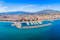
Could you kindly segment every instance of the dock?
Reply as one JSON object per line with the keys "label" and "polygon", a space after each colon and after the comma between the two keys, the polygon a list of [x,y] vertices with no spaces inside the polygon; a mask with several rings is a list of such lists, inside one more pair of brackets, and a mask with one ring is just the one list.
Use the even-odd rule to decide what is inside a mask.
{"label": "dock", "polygon": [[28,27],[31,23],[31,25],[40,24],[42,24],[42,22],[37,21],[39,22],[35,21],[33,22],[12,22],[14,23],[10,26],[16,26],[18,28],[22,28],[22,23],[26,23]]}
{"label": "dock", "polygon": [[[47,26],[51,25],[51,23],[46,24],[42,24],[42,22],[13,22],[12,26],[16,26],[17,28],[35,28]],[[26,23],[28,25],[23,27],[22,26],[22,24],[20,23]],[[33,25],[35,25],[36,26],[29,26],[30,24]],[[37,25],[34,24],[39,24]],[[43,25],[40,25],[41,24]]]}
{"label": "dock", "polygon": [[53,24],[50,23],[46,24],[34,26],[22,27],[27,29],[30,28],[37,28],[44,27],[52,25]]}

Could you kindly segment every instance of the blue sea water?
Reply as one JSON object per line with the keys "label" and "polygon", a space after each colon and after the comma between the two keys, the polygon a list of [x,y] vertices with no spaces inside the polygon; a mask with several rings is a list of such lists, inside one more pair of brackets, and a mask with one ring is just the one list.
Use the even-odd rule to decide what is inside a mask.
{"label": "blue sea water", "polygon": [[[0,40],[44,40],[55,39],[55,40],[59,39],[60,35],[60,20],[56,20],[52,22],[51,21],[52,25],[38,28],[34,28],[26,29],[19,29],[14,26],[11,26],[12,23],[10,22],[0,22]],[[43,24],[50,22],[48,21],[43,21]]]}

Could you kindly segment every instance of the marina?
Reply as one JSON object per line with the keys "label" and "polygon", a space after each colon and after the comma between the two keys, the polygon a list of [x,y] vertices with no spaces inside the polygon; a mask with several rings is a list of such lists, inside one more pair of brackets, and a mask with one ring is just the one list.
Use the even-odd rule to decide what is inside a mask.
{"label": "marina", "polygon": [[42,22],[25,22],[25,23],[26,25],[22,27],[22,25],[24,22],[15,22],[11,25],[14,26],[16,26],[18,28],[37,28],[41,26],[41,27],[46,26],[52,25],[50,24],[52,23],[44,24],[42,26]]}
{"label": "marina", "polygon": [[[17,39],[21,40],[21,39],[24,40],[25,39],[26,40],[26,38],[30,38],[35,39],[33,38],[38,37],[41,39],[41,35],[43,39],[44,38],[48,38],[50,35],[47,34],[52,33],[52,35],[54,35],[53,32],[56,34],[58,32],[55,32],[56,28],[58,29],[59,28],[60,28],[59,26],[58,28],[58,25],[60,26],[60,22],[59,24],[60,20],[57,20],[53,22],[52,21],[52,25],[51,23],[47,21],[44,21],[45,22],[41,24],[43,25],[31,26],[25,26],[22,28],[18,28],[15,26],[11,26],[12,23],[10,22],[0,22],[0,37],[3,36],[6,40],[7,38],[12,39]],[[47,24],[46,22],[47,22],[49,23]],[[30,28],[29,29],[29,27],[30,27]],[[34,28],[31,28],[32,27]],[[55,30],[53,30],[53,29],[54,29]],[[1,33],[1,31],[2,31],[2,32]],[[2,34],[3,34],[3,35],[2,36]],[[13,35],[13,36],[12,37],[12,35]],[[36,36],[36,35],[37,35],[38,36]],[[32,37],[31,38],[31,36],[32,36]],[[23,38],[24,38],[24,39],[23,39]]]}
{"label": "marina", "polygon": [[52,22],[46,21],[47,23],[42,22],[44,21],[33,21],[27,22],[29,21],[21,22],[17,22],[5,21],[0,21],[4,23],[7,22],[11,23],[12,28],[13,26],[20,29],[23,28],[29,28],[27,29],[32,28],[37,28],[41,27],[48,26],[52,24]]}

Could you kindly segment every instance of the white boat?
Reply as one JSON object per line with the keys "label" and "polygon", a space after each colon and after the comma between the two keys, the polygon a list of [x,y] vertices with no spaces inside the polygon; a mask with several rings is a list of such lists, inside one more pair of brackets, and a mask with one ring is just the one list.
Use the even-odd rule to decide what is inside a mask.
{"label": "white boat", "polygon": [[26,22],[27,25],[30,25],[29,22]]}

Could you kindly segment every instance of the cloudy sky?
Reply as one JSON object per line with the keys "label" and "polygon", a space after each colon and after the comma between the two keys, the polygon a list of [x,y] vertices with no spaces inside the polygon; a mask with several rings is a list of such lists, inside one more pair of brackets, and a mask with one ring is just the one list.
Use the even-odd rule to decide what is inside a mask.
{"label": "cloudy sky", "polygon": [[60,10],[60,1],[58,0],[0,0],[0,12],[6,12],[10,11],[8,12],[13,11],[20,11],[33,12],[44,10],[48,9],[59,10]]}

